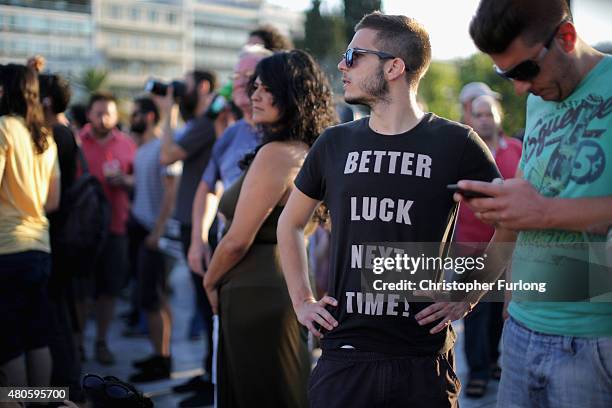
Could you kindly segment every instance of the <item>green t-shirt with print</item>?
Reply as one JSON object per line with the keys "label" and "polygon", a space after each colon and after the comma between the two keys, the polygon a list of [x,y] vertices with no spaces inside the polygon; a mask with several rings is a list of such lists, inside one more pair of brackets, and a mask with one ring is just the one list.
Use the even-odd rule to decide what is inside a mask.
{"label": "green t-shirt with print", "polygon": [[[551,102],[530,94],[527,104],[527,119],[522,158],[519,166],[527,180],[545,197],[572,198],[612,196],[612,56],[605,56],[587,75],[571,95],[561,102]],[[524,292],[515,292],[508,311],[512,317],[534,331],[551,334],[589,337],[598,336],[612,336],[612,303],[601,301],[612,299],[612,278],[609,267],[611,244],[606,245],[606,235],[558,230],[535,230],[519,232],[512,263],[512,282],[547,282],[547,293],[528,298]]]}

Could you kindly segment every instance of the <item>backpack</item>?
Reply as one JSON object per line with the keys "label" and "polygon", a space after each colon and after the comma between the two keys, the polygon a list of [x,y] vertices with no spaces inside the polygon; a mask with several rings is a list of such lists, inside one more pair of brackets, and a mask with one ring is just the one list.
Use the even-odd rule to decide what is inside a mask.
{"label": "backpack", "polygon": [[111,213],[110,205],[104,193],[102,185],[98,179],[89,172],[88,166],[81,149],[77,147],[78,158],[82,173],[64,193],[62,197],[63,201],[61,221],[54,232],[54,247],[67,256],[88,257],[95,257],[103,245],[109,232]]}

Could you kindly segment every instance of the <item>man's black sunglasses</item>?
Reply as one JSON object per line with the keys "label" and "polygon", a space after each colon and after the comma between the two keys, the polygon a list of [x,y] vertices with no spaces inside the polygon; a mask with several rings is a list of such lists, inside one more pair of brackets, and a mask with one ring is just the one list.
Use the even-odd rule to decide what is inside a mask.
{"label": "man's black sunglasses", "polygon": [[388,53],[380,51],[358,48],[350,48],[341,56],[343,56],[346,66],[350,68],[353,64],[355,55],[362,54],[373,54],[377,56],[382,59],[392,59],[396,58],[396,57]]}
{"label": "man's black sunglasses", "polygon": [[535,78],[540,72],[540,66],[537,61],[542,59],[548,51],[561,25],[567,21],[564,20],[557,26],[551,36],[545,43],[536,60],[526,60],[505,71],[494,65],[495,72],[500,76],[508,80],[529,81]]}

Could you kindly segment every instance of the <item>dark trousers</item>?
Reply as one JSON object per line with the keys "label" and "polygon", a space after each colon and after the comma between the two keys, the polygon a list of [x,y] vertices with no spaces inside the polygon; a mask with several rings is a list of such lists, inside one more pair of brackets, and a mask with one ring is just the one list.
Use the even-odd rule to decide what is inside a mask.
{"label": "dark trousers", "polygon": [[478,304],[474,309],[464,320],[465,343],[464,348],[469,368],[470,378],[486,380],[490,379],[491,366],[496,364],[499,357],[499,346],[503,325],[503,303],[499,302],[484,302]]}
{"label": "dark trousers", "polygon": [[50,325],[48,289],[48,282],[51,266],[51,258],[48,253],[35,250],[0,255],[0,326],[2,330],[0,337],[0,364],[4,364],[32,350],[48,347],[49,343]]}
{"label": "dark trousers", "polygon": [[[212,350],[213,340],[212,342],[213,326],[212,318],[213,312],[205,291],[203,287],[203,277],[190,270],[191,277],[198,306],[204,321],[204,325],[207,333],[206,338],[208,349],[204,362],[204,368],[207,373],[212,373],[212,360],[213,355]],[[191,225],[181,224],[181,240],[185,257],[186,259],[191,242]]]}
{"label": "dark trousers", "polygon": [[52,262],[52,269],[49,281],[50,321],[51,328],[49,342],[49,347],[53,362],[50,386],[68,387],[72,401],[84,401],[84,395],[81,386],[81,363],[74,336],[75,333],[81,332],[78,322],[76,308],[76,302],[74,292],[74,281],[77,276],[82,276],[87,264],[57,249],[52,248],[51,258]]}
{"label": "dark trousers", "polygon": [[157,312],[167,302],[168,288],[165,256],[161,250],[148,248],[145,241],[150,233],[149,230],[133,218],[130,223],[130,246],[134,256],[131,260],[136,276],[137,283],[136,288],[137,307],[146,312]]}
{"label": "dark trousers", "polygon": [[452,349],[446,353],[433,356],[391,356],[383,354],[346,349],[324,350],[311,375],[308,393],[311,408],[368,408],[372,407],[383,408],[437,408],[458,407],[458,397],[460,389],[460,383],[454,371],[454,353]]}

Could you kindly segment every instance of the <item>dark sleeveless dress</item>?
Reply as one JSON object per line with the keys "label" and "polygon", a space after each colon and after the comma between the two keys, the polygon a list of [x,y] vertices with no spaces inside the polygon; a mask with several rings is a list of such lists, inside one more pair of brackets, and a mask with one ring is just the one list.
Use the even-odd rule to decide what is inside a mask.
{"label": "dark sleeveless dress", "polygon": [[[252,245],[243,259],[222,278],[219,295],[219,309],[220,323],[218,353],[217,395],[219,408],[236,407],[307,407],[307,386],[310,369],[310,360],[307,345],[307,330],[297,321],[281,269],[276,237],[277,221],[284,207],[276,206],[258,232]],[[219,210],[227,220],[225,231],[229,230],[246,172],[223,195],[220,201]]]}

